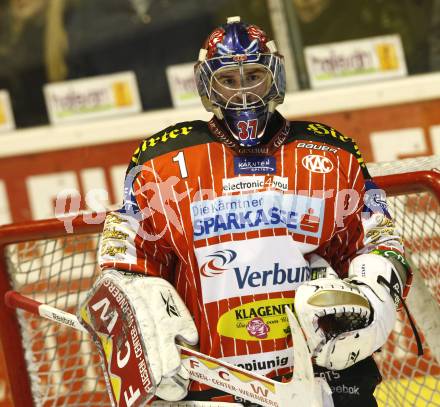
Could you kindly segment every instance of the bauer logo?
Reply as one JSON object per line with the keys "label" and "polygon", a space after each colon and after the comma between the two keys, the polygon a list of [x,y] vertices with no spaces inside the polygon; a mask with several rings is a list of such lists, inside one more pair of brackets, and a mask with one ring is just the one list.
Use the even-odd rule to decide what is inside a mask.
{"label": "bauer logo", "polygon": [[278,191],[265,191],[240,195],[223,196],[212,200],[191,202],[191,212],[194,230],[194,240],[200,240],[205,238],[233,233],[239,233],[257,230],[282,228],[298,234],[316,237],[321,237],[325,204],[323,199],[291,194],[284,194]]}
{"label": "bauer logo", "polygon": [[234,172],[236,175],[241,174],[264,174],[268,173],[271,174],[276,172],[276,158],[269,156],[262,157],[256,156],[254,157],[234,157]]}
{"label": "bauer logo", "polygon": [[[292,292],[301,282],[310,280],[310,270],[299,249],[290,236],[276,236],[243,241],[237,241],[232,244],[228,243],[196,248],[196,254],[200,272],[204,304],[226,298],[240,297],[253,294],[285,291]],[[263,334],[261,325],[255,320],[249,328],[257,336]],[[256,314],[251,317],[262,317]]]}
{"label": "bauer logo", "polygon": [[301,142],[297,144],[297,148],[302,148],[314,150],[327,151],[334,153],[337,153],[338,150],[336,148],[330,147],[326,145],[322,144],[308,143]]}

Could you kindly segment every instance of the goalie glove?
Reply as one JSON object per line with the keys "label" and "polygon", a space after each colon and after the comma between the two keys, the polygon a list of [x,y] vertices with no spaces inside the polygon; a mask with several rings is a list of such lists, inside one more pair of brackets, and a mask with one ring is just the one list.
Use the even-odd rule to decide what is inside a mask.
{"label": "goalie glove", "polygon": [[191,345],[195,345],[198,341],[197,329],[187,308],[173,286],[164,279],[125,273],[111,270],[99,277],[84,303],[80,307],[79,318],[82,323],[93,336],[102,356],[107,385],[111,398],[116,406],[133,406],[142,405],[154,395],[169,401],[180,400],[186,396],[189,383],[189,375],[181,364],[180,354],[176,346],[176,339],[180,339]]}
{"label": "goalie glove", "polygon": [[295,309],[301,325],[305,332],[310,349],[317,365],[333,370],[343,370],[364,359],[371,355],[385,343],[395,324],[397,302],[387,287],[378,282],[383,278],[401,295],[403,284],[400,277],[394,268],[392,263],[385,258],[375,254],[363,254],[353,259],[349,267],[348,278],[344,280],[333,278],[323,278],[305,283],[298,288],[295,297]]}

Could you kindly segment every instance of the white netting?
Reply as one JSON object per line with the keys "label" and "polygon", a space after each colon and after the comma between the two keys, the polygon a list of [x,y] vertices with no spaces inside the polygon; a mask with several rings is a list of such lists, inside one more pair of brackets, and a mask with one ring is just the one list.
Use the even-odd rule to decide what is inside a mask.
{"label": "white netting", "polygon": [[[107,395],[99,361],[99,357],[88,335],[23,312],[18,310],[20,324],[22,328],[26,360],[28,364],[34,398],[37,406],[110,406]],[[74,313],[83,296],[91,286],[97,274],[96,259],[97,235],[78,235],[63,238],[23,243],[7,246],[7,261],[14,289],[25,295],[52,306]]]}
{"label": "white netting", "polygon": [[[440,300],[440,272],[439,268],[440,246],[440,214],[438,201],[429,193],[419,193],[389,198],[390,209],[405,239],[411,261],[415,265],[416,277],[408,302],[424,342],[425,354],[421,359],[416,356],[415,339],[403,311],[389,342],[376,357],[384,378],[376,393],[380,406],[399,407],[417,407],[440,406],[440,367],[437,361],[439,357],[440,315],[438,311]],[[85,335],[19,311],[27,362],[31,375],[34,398],[37,406],[104,406],[109,405],[100,369],[99,358],[90,341]],[[8,265],[14,289],[47,304],[73,312],[97,274],[96,257],[97,235],[76,235],[68,237],[16,244],[7,247]],[[377,175],[440,168],[440,157],[405,160],[396,164],[376,164],[369,166],[372,174]]]}
{"label": "white netting", "polygon": [[[399,407],[423,407],[440,406],[440,257],[440,206],[436,198],[427,192],[397,196],[388,198],[393,217],[404,238],[408,257],[414,269],[414,281],[407,302],[423,341],[425,354],[421,357],[417,357],[417,348],[415,338],[405,313],[401,312],[394,331],[385,347],[375,357],[380,367],[384,380],[377,390],[376,395],[380,406]],[[394,163],[369,165],[370,173],[374,176],[425,170],[440,170],[440,157],[435,156],[404,160]]]}
{"label": "white netting", "polygon": [[[377,390],[376,395],[383,405],[392,407],[435,406],[440,406],[440,372],[438,346],[440,338],[440,314],[439,310],[440,296],[440,280],[439,256],[440,244],[439,205],[436,199],[428,194],[419,194],[402,197],[394,197],[390,198],[397,225],[402,232],[406,242],[407,254],[415,272],[415,280],[407,302],[423,340],[425,351],[424,357],[417,357],[417,348],[415,338],[404,312],[400,312],[399,319],[388,343],[376,356],[384,381]],[[426,344],[428,335],[435,336],[431,339],[432,349]],[[423,308],[431,310],[426,314]]]}

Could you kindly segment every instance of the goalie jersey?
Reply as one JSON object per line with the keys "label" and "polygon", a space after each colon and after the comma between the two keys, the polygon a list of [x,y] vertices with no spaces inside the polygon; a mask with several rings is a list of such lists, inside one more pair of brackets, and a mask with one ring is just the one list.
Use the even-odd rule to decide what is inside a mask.
{"label": "goalie jersey", "polygon": [[[307,122],[287,122],[276,112],[276,129],[269,129],[274,148],[266,150],[257,148],[245,156],[232,147],[214,119],[209,122],[197,121],[179,123],[142,141],[132,158],[125,181],[125,201],[123,207],[107,216],[100,249],[100,264],[103,269],[114,269],[164,278],[173,284],[193,315],[200,336],[199,351],[260,374],[275,376],[289,372],[292,366],[289,328],[284,306],[293,307],[296,288],[305,281],[318,277],[319,270],[310,270],[308,258],[313,252],[325,258],[341,277],[345,277],[350,260],[358,254],[374,252],[386,256],[401,257],[403,248],[387,210],[383,194],[373,183],[355,143],[332,128],[319,123]],[[194,382],[192,390],[207,388]]]}

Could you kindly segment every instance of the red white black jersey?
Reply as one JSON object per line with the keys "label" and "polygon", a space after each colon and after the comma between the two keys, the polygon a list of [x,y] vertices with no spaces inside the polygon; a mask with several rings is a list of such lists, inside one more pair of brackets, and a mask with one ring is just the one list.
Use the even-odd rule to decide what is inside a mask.
{"label": "red white black jersey", "polygon": [[[402,251],[401,241],[386,210],[386,205],[380,192],[365,194],[374,187],[355,143],[332,128],[319,123],[307,122],[287,122],[276,112],[276,129],[268,137],[272,142],[271,149],[255,149],[254,153],[242,155],[221,132],[215,119],[210,122],[194,121],[177,124],[141,142],[127,171],[126,186],[126,200],[123,208],[108,215],[102,240],[100,262],[103,269],[111,268],[165,278],[174,285],[192,314],[199,332],[201,352],[262,374],[276,375],[285,373],[292,366],[289,329],[284,306],[293,307],[296,287],[312,278],[308,258],[311,253],[321,254],[343,278],[346,274],[349,262],[356,254],[380,250]],[[193,382],[193,390],[205,387]]]}

